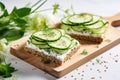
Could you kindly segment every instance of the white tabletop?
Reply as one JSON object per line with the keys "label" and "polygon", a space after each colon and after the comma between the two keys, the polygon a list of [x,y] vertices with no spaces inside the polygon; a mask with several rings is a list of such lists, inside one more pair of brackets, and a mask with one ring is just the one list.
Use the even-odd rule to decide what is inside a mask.
{"label": "white tabletop", "polygon": [[[10,55],[13,58],[9,61],[13,63],[11,64],[19,71],[14,72],[12,78],[16,78],[18,80],[119,80],[120,78],[120,44],[118,44],[118,45],[109,50],[105,52],[101,55],[85,64],[76,69],[72,71],[68,74],[58,79],[42,71],[27,63],[15,57]],[[115,14],[119,12],[120,12],[120,0],[48,0],[48,2],[40,9],[45,9],[51,7],[55,3],[59,3],[61,7],[61,8],[65,9],[70,8],[71,4],[74,8],[75,12],[79,13],[80,12],[86,12],[95,14],[103,16],[110,16]],[[29,2],[34,3],[38,0],[0,0],[1,1],[6,5],[10,12],[13,7],[14,6],[21,7],[28,3]],[[100,59],[100,63],[98,63],[97,64],[96,59]]]}

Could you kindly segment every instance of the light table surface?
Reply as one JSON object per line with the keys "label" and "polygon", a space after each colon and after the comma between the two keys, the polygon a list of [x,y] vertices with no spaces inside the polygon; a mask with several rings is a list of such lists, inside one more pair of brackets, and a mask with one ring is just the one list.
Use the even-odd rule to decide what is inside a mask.
{"label": "light table surface", "polygon": [[[17,79],[18,80],[119,80],[120,78],[120,44],[118,44],[118,45],[109,50],[105,52],[101,55],[83,65],[76,69],[72,71],[68,74],[58,79],[42,71],[27,63],[13,56],[10,57],[12,57],[11,62],[12,60],[12,65],[19,71],[17,71],[13,73],[13,77]],[[111,16],[119,12],[120,12],[120,0],[48,0],[48,1],[45,5],[41,7],[42,10],[52,6],[55,3],[59,3],[61,7],[61,8],[65,9],[70,8],[71,4],[74,8],[75,12],[79,13],[82,12],[86,12],[95,14],[103,16]],[[34,3],[38,0],[0,0],[1,1],[6,5],[10,12],[14,6],[21,7],[28,3],[28,2],[33,3]],[[100,63],[97,62],[96,59],[100,59]]]}

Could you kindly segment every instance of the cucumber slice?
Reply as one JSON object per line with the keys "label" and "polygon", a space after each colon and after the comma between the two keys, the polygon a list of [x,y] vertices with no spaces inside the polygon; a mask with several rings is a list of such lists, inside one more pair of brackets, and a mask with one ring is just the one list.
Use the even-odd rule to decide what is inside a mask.
{"label": "cucumber slice", "polygon": [[34,39],[38,41],[42,41],[40,42],[45,41],[37,37],[32,34],[30,38],[30,39]]}
{"label": "cucumber slice", "polygon": [[104,23],[104,26],[107,26],[108,23],[109,22],[103,19],[100,20]]}
{"label": "cucumber slice", "polygon": [[89,22],[92,20],[92,15],[84,13],[80,14],[76,14],[71,16],[71,18],[70,16],[68,20],[72,23],[75,24],[80,24],[84,23]]}
{"label": "cucumber slice", "polygon": [[71,49],[72,48],[79,45],[79,42],[77,40],[73,39],[72,42],[72,43],[69,48]]}
{"label": "cucumber slice", "polygon": [[65,36],[65,31],[61,29],[59,29],[63,36],[64,34]]}
{"label": "cucumber slice", "polygon": [[71,26],[71,28],[75,31],[79,32],[83,31],[83,25],[78,25],[80,26]]}
{"label": "cucumber slice", "polygon": [[59,54],[63,54],[67,52],[69,52],[67,51],[74,47],[79,45],[79,42],[77,40],[73,39],[71,44],[69,48],[64,50],[53,48],[53,50]]}
{"label": "cucumber slice", "polygon": [[46,44],[42,44],[38,46],[40,49],[49,49],[50,47],[50,46]]}
{"label": "cucumber slice", "polygon": [[93,16],[93,20],[89,22],[84,24],[86,27],[86,25],[90,25],[96,23],[98,20],[99,22],[100,16]]}
{"label": "cucumber slice", "polygon": [[64,24],[69,25],[73,25],[73,23],[72,23],[68,20],[69,16],[64,18],[60,21]]}
{"label": "cucumber slice", "polygon": [[101,28],[104,24],[102,21],[99,21],[91,25],[87,26],[85,26],[86,28],[93,29]]}
{"label": "cucumber slice", "polygon": [[56,29],[47,29],[49,30],[45,30],[34,33],[33,35],[36,37],[46,41],[54,41],[59,39],[62,35],[60,31]]}
{"label": "cucumber slice", "polygon": [[71,36],[70,36],[66,34],[64,36],[70,39],[71,40],[72,40]]}
{"label": "cucumber slice", "polygon": [[62,24],[61,29],[62,29],[66,32],[68,32],[72,30],[70,25],[68,25]]}
{"label": "cucumber slice", "polygon": [[36,45],[45,44],[47,43],[43,42],[33,39],[30,39],[31,43]]}
{"label": "cucumber slice", "polygon": [[93,34],[103,34],[106,30],[107,29],[103,26],[102,28],[94,29],[92,31]]}
{"label": "cucumber slice", "polygon": [[71,41],[68,37],[62,36],[59,40],[52,42],[48,42],[48,45],[54,48],[61,49],[66,49],[71,45]]}
{"label": "cucumber slice", "polygon": [[53,48],[53,52],[54,50],[57,54],[61,54],[61,55],[66,53],[68,50],[68,49],[63,50],[59,49]]}

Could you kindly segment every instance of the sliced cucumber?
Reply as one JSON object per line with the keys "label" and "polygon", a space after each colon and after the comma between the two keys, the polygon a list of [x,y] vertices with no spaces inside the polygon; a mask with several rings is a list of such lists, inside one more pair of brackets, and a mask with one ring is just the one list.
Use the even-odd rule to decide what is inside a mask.
{"label": "sliced cucumber", "polygon": [[56,29],[49,29],[51,30],[40,31],[35,33],[34,36],[43,40],[50,41],[54,41],[59,39],[62,35],[60,31]]}
{"label": "sliced cucumber", "polygon": [[99,21],[91,25],[87,26],[85,26],[86,28],[93,29],[99,28],[103,26],[105,24],[101,21]]}
{"label": "sliced cucumber", "polygon": [[61,55],[67,52],[69,50],[67,49],[64,50],[53,48],[53,52],[54,50],[57,54],[61,54]]}
{"label": "sliced cucumber", "polygon": [[84,13],[80,14],[76,14],[71,16],[71,18],[70,16],[68,20],[72,23],[75,24],[80,24],[84,23],[89,22],[92,20],[92,15]]}
{"label": "sliced cucumber", "polygon": [[64,18],[60,21],[64,24],[69,25],[73,25],[73,23],[72,23],[68,20],[69,16]]}
{"label": "sliced cucumber", "polygon": [[100,20],[104,23],[104,25],[105,27],[108,23],[109,22],[103,19]]}
{"label": "sliced cucumber", "polygon": [[39,48],[42,49],[49,49],[50,47],[50,46],[46,44],[43,44],[39,45]]}
{"label": "sliced cucumber", "polygon": [[69,48],[64,50],[53,48],[53,50],[59,54],[63,54],[67,52],[69,52],[67,51],[74,47],[79,45],[79,42],[77,40],[73,39],[71,44]]}
{"label": "sliced cucumber", "polygon": [[37,37],[32,34],[30,38],[30,39],[34,39],[38,41],[42,41],[40,42],[45,41]]}
{"label": "sliced cucumber", "polygon": [[61,27],[63,29],[68,33],[72,31],[73,32],[79,32],[83,33],[86,32],[92,34],[100,35],[104,33],[105,33],[106,27],[108,25],[108,21],[107,21],[101,17],[96,15],[95,15],[84,13],[80,14],[76,14],[66,17],[62,19],[62,23],[63,23]]}
{"label": "sliced cucumber", "polygon": [[29,40],[32,41],[30,42],[36,45],[45,44],[47,44],[45,42],[36,40],[34,39]]}
{"label": "sliced cucumber", "polygon": [[86,25],[90,25],[96,23],[98,20],[99,22],[100,16],[93,16],[93,20],[89,22],[84,24],[86,27]]}
{"label": "sliced cucumber", "polygon": [[64,36],[70,39],[71,40],[72,40],[71,36],[70,36],[66,34]]}
{"label": "sliced cucumber", "polygon": [[78,25],[80,26],[72,26],[71,28],[75,31],[79,32],[83,31],[84,27],[83,29],[83,25]]}
{"label": "sliced cucumber", "polygon": [[66,32],[68,32],[72,30],[70,25],[68,25],[62,24],[61,29],[62,29]]}
{"label": "sliced cucumber", "polygon": [[64,34],[65,36],[65,31],[61,29],[59,29],[63,36]]}
{"label": "sliced cucumber", "polygon": [[48,42],[48,45],[54,48],[61,49],[66,49],[71,45],[71,41],[68,37],[62,36],[59,40],[52,42]]}
{"label": "sliced cucumber", "polygon": [[103,34],[105,32],[106,28],[103,26],[102,28],[94,29],[92,31],[93,34]]}
{"label": "sliced cucumber", "polygon": [[72,42],[72,43],[69,48],[71,49],[72,48],[79,45],[79,42],[77,40],[73,39]]}

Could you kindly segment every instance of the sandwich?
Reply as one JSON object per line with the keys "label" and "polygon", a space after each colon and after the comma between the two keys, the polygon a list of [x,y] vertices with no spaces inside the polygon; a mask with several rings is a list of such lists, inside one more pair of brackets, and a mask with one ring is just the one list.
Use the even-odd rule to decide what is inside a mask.
{"label": "sandwich", "polygon": [[100,16],[86,13],[79,13],[81,14],[76,14],[70,15],[61,19],[62,24],[61,24],[60,28],[66,31],[66,33],[70,35],[72,37],[80,41],[82,40],[89,41],[93,43],[97,43],[100,44],[103,40],[105,36],[105,33],[107,28],[108,22]]}
{"label": "sandwich", "polygon": [[31,54],[34,55],[36,55],[40,57],[40,61],[45,64],[53,67],[56,67],[61,65],[71,58],[73,54],[74,55],[76,53],[80,46],[79,40],[78,42],[76,39],[74,39],[70,36],[66,34],[64,30],[60,29],[50,28],[46,28],[42,30],[34,33],[29,37],[26,43],[25,50],[26,51]]}

